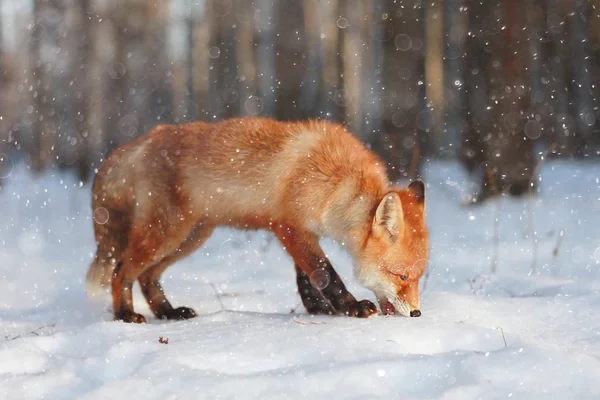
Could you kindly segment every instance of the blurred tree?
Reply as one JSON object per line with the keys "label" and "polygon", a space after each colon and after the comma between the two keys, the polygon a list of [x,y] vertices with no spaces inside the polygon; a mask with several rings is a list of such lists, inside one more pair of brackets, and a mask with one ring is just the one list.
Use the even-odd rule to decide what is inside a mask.
{"label": "blurred tree", "polygon": [[70,88],[68,101],[72,108],[72,113],[71,117],[75,134],[74,140],[78,140],[76,151],[77,162],[76,167],[78,178],[83,181],[88,180],[90,173],[92,149],[90,145],[90,137],[91,133],[89,111],[92,100],[90,96],[90,83],[92,79],[89,66],[92,48],[92,28],[95,24],[88,14],[91,6],[91,0],[72,0],[68,11],[69,25],[67,34],[69,39],[66,43],[73,52],[70,56],[70,63],[69,70],[71,74],[73,83]]}
{"label": "blurred tree", "polygon": [[[425,44],[425,82],[427,106],[431,115],[433,125],[429,137],[429,151],[435,154],[440,154],[440,152],[454,154],[454,152],[448,150],[450,137],[446,133],[447,130],[444,115],[445,108],[444,97],[444,82],[445,78],[444,69],[444,58],[439,56],[444,52],[445,39],[444,28],[444,5],[443,0],[434,0],[426,4],[425,11],[426,15],[425,26],[426,33]],[[452,143],[453,146],[459,145],[458,141]],[[460,74],[464,75],[466,71],[462,70]]]}
{"label": "blurred tree", "polygon": [[443,93],[444,99],[444,135],[436,142],[440,156],[454,158],[456,145],[461,141],[459,139],[467,128],[466,119],[466,96],[465,51],[467,32],[467,9],[463,0],[443,1],[444,43],[443,49],[444,77]]}
{"label": "blurred tree", "polygon": [[276,17],[278,12],[279,2],[275,0],[258,0],[253,3],[256,9],[255,40],[255,50],[257,77],[257,98],[254,103],[254,113],[259,113],[266,116],[274,117],[276,104],[277,93],[276,74],[275,70],[277,53],[276,44],[276,40],[277,34],[276,30],[277,22]]}
{"label": "blurred tree", "polygon": [[348,16],[345,18],[341,16],[337,24],[343,26],[347,24],[342,33],[343,39],[342,43],[343,65],[343,96],[339,96],[339,99],[346,108],[346,113],[344,120],[348,123],[350,130],[362,137],[364,136],[364,112],[363,108],[364,94],[364,78],[366,75],[366,66],[368,58],[368,52],[363,44],[364,39],[368,32],[367,3],[361,1],[355,2],[341,1],[340,4],[342,8],[339,14]]}
{"label": "blurred tree", "polygon": [[169,21],[169,0],[156,0],[152,2],[146,2],[146,6],[144,22],[144,43],[143,50],[144,68],[148,70],[148,76],[146,80],[139,83],[143,88],[146,99],[142,99],[147,105],[147,111],[141,115],[144,121],[141,125],[145,131],[160,123],[174,123],[172,79],[173,74],[172,67],[173,63],[168,57],[166,44],[167,28]]}
{"label": "blurred tree", "polygon": [[295,120],[307,118],[310,110],[303,109],[302,104],[303,93],[305,89],[304,81],[306,74],[304,62],[307,58],[306,52],[307,44],[305,26],[305,12],[303,0],[287,0],[284,5],[279,4],[276,9],[277,14],[274,20],[276,27],[275,51],[274,68],[276,80],[276,93],[275,115],[279,118],[285,120]]}
{"label": "blurred tree", "polygon": [[211,62],[209,51],[209,45],[211,30],[211,23],[210,15],[205,8],[201,12],[192,4],[194,0],[189,0],[190,14],[188,21],[188,91],[187,118],[188,121],[199,120],[209,121],[210,117],[210,104],[208,96],[209,80],[209,65]]}
{"label": "blurred tree", "polygon": [[591,52],[589,36],[590,30],[590,21],[592,14],[592,3],[588,0],[573,0],[570,16],[571,20],[571,35],[569,43],[572,52],[570,57],[571,69],[570,92],[572,96],[570,104],[572,108],[571,113],[575,119],[574,129],[575,145],[574,154],[580,158],[588,155],[587,143],[590,141],[596,120],[595,111],[592,104],[593,90],[590,74],[591,68],[590,62]]}
{"label": "blurred tree", "polygon": [[[128,78],[126,51],[127,42],[130,36],[130,29],[127,25],[126,18],[130,11],[123,5],[119,6],[116,0],[111,0],[104,3],[101,12],[105,21],[102,32],[109,47],[107,56],[101,60],[104,72],[110,79],[106,79],[101,97],[103,101],[102,113],[104,120],[104,125],[103,129],[106,146],[106,152],[108,153],[134,137],[138,132],[138,122],[135,116],[127,116]],[[128,3],[132,9],[135,3]]]}
{"label": "blurred tree", "polygon": [[[8,94],[6,89],[9,83],[9,79],[8,68],[6,60],[9,54],[4,52],[4,46],[2,29],[0,29],[0,153],[2,153],[7,146],[8,134],[8,124],[7,126],[8,117],[7,113],[8,109],[7,105],[8,101]],[[0,10],[2,10],[2,0],[0,0]],[[2,166],[0,163],[0,170]]]}
{"label": "blurred tree", "polygon": [[[343,8],[343,1],[335,0],[330,0],[326,2],[319,2],[314,6],[318,13],[317,26],[321,27],[321,40],[319,48],[321,54],[319,58],[322,62],[320,70],[322,75],[320,87],[323,91],[320,95],[319,110],[313,115],[339,122],[343,122],[345,118],[345,108],[348,97],[347,89],[343,86],[344,68],[344,62],[342,57],[344,41],[344,32],[348,25],[347,14]],[[305,52],[311,52],[311,47],[307,46]],[[304,87],[311,85],[311,82],[304,82]]]}
{"label": "blurred tree", "polygon": [[321,24],[321,11],[319,2],[314,0],[304,0],[303,4],[304,18],[304,25],[306,40],[306,48],[302,56],[302,66],[304,70],[301,97],[299,106],[303,108],[308,116],[316,116],[321,113],[326,115],[326,111],[322,108],[326,105],[324,99],[327,90],[324,82],[325,76],[323,71],[327,68],[326,63],[322,36],[324,28]]}
{"label": "blurred tree", "polygon": [[485,125],[487,118],[488,92],[488,72],[486,66],[489,65],[490,51],[485,51],[486,35],[485,24],[488,20],[485,16],[486,6],[479,0],[468,0],[467,4],[469,24],[469,34],[466,41],[467,53],[464,76],[466,87],[466,93],[468,108],[468,128],[462,132],[461,143],[459,154],[459,159],[470,174],[483,174],[482,166],[486,159],[484,144],[484,136],[488,134]]}
{"label": "blurred tree", "polygon": [[595,120],[594,130],[588,142],[590,148],[589,155],[600,156],[600,0],[592,0],[592,7],[589,25],[590,29],[589,35],[590,39],[590,49],[591,53],[590,62],[591,87],[593,91],[592,98],[592,102],[596,117]]}
{"label": "blurred tree", "polygon": [[54,106],[56,101],[51,88],[55,83],[52,78],[52,74],[56,71],[58,59],[46,60],[42,52],[56,57],[56,51],[59,47],[57,42],[61,37],[60,29],[65,13],[65,6],[62,2],[55,0],[33,0],[33,20],[29,43],[29,69],[32,81],[31,102],[28,111],[31,116],[31,133],[28,138],[29,142],[28,152],[33,172],[41,173],[54,156],[56,137],[59,126],[57,111]]}
{"label": "blurred tree", "polygon": [[252,2],[244,0],[236,0],[234,3],[234,12],[239,28],[239,33],[237,45],[238,74],[238,88],[240,100],[239,110],[239,115],[256,115],[259,109],[261,104],[257,97],[257,69],[255,53],[254,49],[255,45],[255,40],[254,36],[257,12]]}
{"label": "blurred tree", "polygon": [[487,65],[489,86],[488,117],[482,121],[478,137],[474,144],[474,152],[483,156],[483,163],[479,164],[482,180],[480,196],[481,200],[503,193],[514,195],[521,195],[527,193],[534,178],[533,139],[527,136],[527,125],[530,113],[530,91],[527,76],[527,47],[520,35],[525,31],[525,3],[509,2],[497,0],[486,3],[487,11],[483,26],[486,31],[487,46],[491,56]]}
{"label": "blurred tree", "polygon": [[371,83],[374,89],[371,95],[377,105],[371,108],[370,127],[372,133],[371,140],[374,149],[389,162],[391,179],[396,180],[406,177],[414,177],[418,175],[422,150],[426,143],[426,133],[432,129],[431,115],[424,107],[425,86],[424,81],[424,10],[421,0],[404,1],[400,4],[392,0],[385,0],[372,3],[371,35],[373,39],[374,70],[371,76]]}
{"label": "blurred tree", "polygon": [[569,8],[564,0],[547,0],[547,9],[546,16],[549,38],[548,51],[549,67],[548,75],[549,91],[552,108],[550,114],[551,127],[553,131],[548,140],[556,141],[558,154],[570,157],[574,156],[576,146],[574,132],[575,127],[569,108],[569,90],[568,83],[571,67],[567,61],[571,51],[568,41],[569,22],[568,17]]}
{"label": "blurred tree", "polygon": [[[8,92],[7,88],[9,83],[9,79],[8,68],[6,60],[8,54],[4,52],[3,32],[0,27],[0,176],[3,176],[3,172],[7,167],[6,162],[2,159],[7,155],[9,146],[8,141],[8,135],[9,126],[8,121],[10,109],[8,105]],[[0,10],[2,10],[2,0],[0,0]],[[2,184],[2,179],[0,179],[0,187]]]}
{"label": "blurred tree", "polygon": [[210,100],[210,120],[218,120],[233,117],[239,115],[240,109],[239,76],[238,71],[237,46],[239,39],[239,28],[233,8],[233,1],[211,0],[207,3],[207,15],[210,20],[210,36],[208,54],[209,60],[208,96]]}

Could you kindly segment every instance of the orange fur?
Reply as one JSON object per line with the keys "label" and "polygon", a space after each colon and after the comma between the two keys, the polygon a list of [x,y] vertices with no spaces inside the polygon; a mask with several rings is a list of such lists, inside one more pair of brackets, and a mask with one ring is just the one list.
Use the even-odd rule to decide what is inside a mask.
{"label": "orange fur", "polygon": [[[412,311],[418,309],[418,296],[414,290],[426,264],[428,243],[424,217],[424,205],[413,190],[389,187],[383,162],[340,125],[324,121],[284,122],[261,118],[238,118],[211,124],[199,122],[180,125],[162,125],[112,153],[101,166],[93,185],[93,209],[105,208],[110,216],[107,223],[94,223],[98,249],[87,278],[88,290],[112,288],[115,317],[127,321],[142,322],[144,317],[134,313],[131,298],[131,285],[138,279],[155,315],[170,318],[194,316],[193,310],[185,308],[172,309],[158,282],[161,273],[171,264],[201,246],[216,226],[230,226],[245,229],[267,229],[274,232],[293,258],[299,271],[309,276],[327,259],[318,244],[319,237],[329,236],[344,244],[356,262],[355,271],[360,280],[374,290],[380,301],[385,294],[371,281],[384,280],[394,290],[397,298],[407,298]],[[388,192],[397,193],[401,206],[403,232],[396,236],[377,235],[373,225],[377,207]],[[371,312],[370,306],[357,301],[348,293],[337,310],[354,315],[365,316]],[[331,302],[334,294],[322,293]],[[401,280],[398,275],[405,275],[408,280]]]}

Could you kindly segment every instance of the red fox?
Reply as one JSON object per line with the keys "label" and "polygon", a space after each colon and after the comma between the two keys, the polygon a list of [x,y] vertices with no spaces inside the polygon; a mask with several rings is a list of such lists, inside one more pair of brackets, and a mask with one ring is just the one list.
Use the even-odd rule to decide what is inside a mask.
{"label": "red fox", "polygon": [[262,118],[237,118],[214,123],[197,122],[178,125],[162,125],[110,154],[101,166],[94,180],[92,205],[97,252],[86,278],[87,291],[92,296],[111,288],[115,319],[127,322],[145,322],[145,317],[133,311],[132,286],[137,279],[154,315],[162,319],[187,319],[196,316],[195,310],[187,307],[172,308],[159,282],[160,276],[170,265],[187,256],[203,244],[218,225],[246,229],[265,229],[274,233],[294,261],[299,293],[308,313],[367,317],[378,312],[377,307],[368,300],[358,301],[346,288],[319,245],[320,237],[331,237],[349,252],[354,262],[354,275],[361,284],[373,291],[384,314],[398,313],[407,316],[420,317],[418,283],[428,261],[428,232],[425,222],[425,187],[421,180],[414,181],[406,189],[390,185],[383,162],[341,125],[325,121],[285,122]]}

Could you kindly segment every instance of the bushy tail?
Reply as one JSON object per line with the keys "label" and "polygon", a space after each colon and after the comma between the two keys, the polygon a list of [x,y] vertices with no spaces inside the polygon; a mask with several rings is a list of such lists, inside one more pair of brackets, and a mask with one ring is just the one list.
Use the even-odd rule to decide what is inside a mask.
{"label": "bushy tail", "polygon": [[116,265],[109,262],[105,262],[96,257],[89,268],[86,278],[86,294],[92,299],[107,303],[111,298],[111,287],[112,277]]}
{"label": "bushy tail", "polygon": [[[118,264],[122,262],[122,257],[127,245],[129,226],[128,219],[125,213],[118,210],[103,208],[102,213],[106,211],[108,215],[108,221],[105,214],[99,217],[96,214],[94,220],[94,225],[97,248],[97,252],[95,257],[89,268],[86,278],[86,292],[89,297],[103,302],[111,298],[111,284],[114,271]],[[97,208],[94,213],[98,214]]]}

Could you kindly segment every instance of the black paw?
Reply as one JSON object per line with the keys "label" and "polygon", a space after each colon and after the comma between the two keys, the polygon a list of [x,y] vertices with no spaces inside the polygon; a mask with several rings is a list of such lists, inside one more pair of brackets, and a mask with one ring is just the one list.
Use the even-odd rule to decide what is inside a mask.
{"label": "black paw", "polygon": [[186,307],[180,307],[173,309],[171,309],[163,313],[160,317],[161,319],[170,320],[185,320],[193,318],[197,316],[196,312],[192,308]]}
{"label": "black paw", "polygon": [[120,320],[127,323],[146,323],[146,320],[144,316],[133,311],[127,310],[128,311],[123,311],[115,315],[115,320]]}

